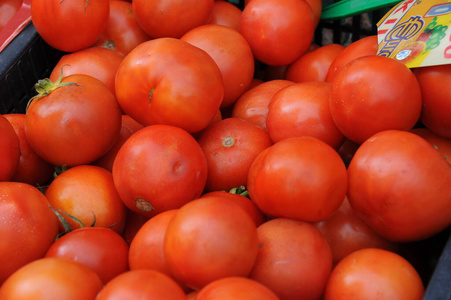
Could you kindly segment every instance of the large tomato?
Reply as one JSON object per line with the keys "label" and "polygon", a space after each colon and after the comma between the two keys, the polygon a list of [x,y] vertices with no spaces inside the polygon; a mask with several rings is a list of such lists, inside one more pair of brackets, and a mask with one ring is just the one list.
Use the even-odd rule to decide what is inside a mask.
{"label": "large tomato", "polygon": [[116,76],[116,93],[117,99],[123,111],[143,125],[160,124],[174,125],[184,129],[191,133],[200,131],[208,125],[217,113],[224,95],[224,86],[220,69],[212,58],[204,51],[182,40],[171,38],[161,38],[148,41],[139,45],[126,56],[119,67]]}
{"label": "large tomato", "polygon": [[227,26],[238,31],[239,31],[240,27],[240,18],[243,11],[235,5],[230,2],[226,1],[215,1],[214,4],[211,17],[208,22],[208,24],[216,24],[220,25]]}
{"label": "large tomato", "polygon": [[348,168],[349,183],[348,188],[348,198],[351,205],[359,216],[380,235],[390,240],[404,242],[425,239],[447,228],[451,223],[451,166],[440,153],[427,141],[415,134],[407,131],[393,130],[386,130],[373,135],[358,148],[351,161]]}
{"label": "large tomato", "polygon": [[11,179],[16,171],[19,163],[20,155],[20,149],[19,138],[10,122],[2,115],[0,115],[0,177],[0,181],[7,181]]}
{"label": "large tomato", "polygon": [[52,84],[47,81],[40,81],[41,86],[45,91],[42,97],[34,98],[30,103],[26,112],[25,131],[30,147],[41,157],[52,164],[60,166],[64,165],[71,166],[91,163],[104,154],[112,147],[119,133],[121,125],[121,110],[111,90],[99,80],[91,76],[82,74],[75,74],[63,78],[60,85],[58,81]]}
{"label": "large tomato", "polygon": [[110,9],[109,0],[98,0],[94,1],[84,0],[31,0],[31,13],[32,21],[37,31],[44,40],[51,46],[59,50],[67,52],[74,52],[92,46],[97,40],[106,27]]}
{"label": "large tomato", "polygon": [[444,138],[444,137],[436,134],[427,128],[417,127],[419,128],[414,128],[410,131],[418,135],[426,140],[432,144],[444,157],[451,165],[451,139]]}

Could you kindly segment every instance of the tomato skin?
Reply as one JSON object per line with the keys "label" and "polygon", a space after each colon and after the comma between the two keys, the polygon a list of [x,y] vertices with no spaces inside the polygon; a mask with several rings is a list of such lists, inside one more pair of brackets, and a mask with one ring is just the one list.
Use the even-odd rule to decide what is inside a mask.
{"label": "tomato skin", "polygon": [[282,217],[311,222],[320,221],[332,215],[339,207],[346,196],[347,184],[346,167],[337,152],[331,147],[317,138],[306,136],[289,138],[278,142],[261,152],[253,162],[249,171],[248,180],[248,189],[250,198],[256,203],[263,213],[271,217]]}
{"label": "tomato skin", "polygon": [[207,178],[207,165],[205,156],[196,140],[186,131],[178,127],[167,125],[150,125],[136,132],[124,143],[117,155],[113,164],[113,178],[116,187],[124,204],[130,209],[145,216],[150,217],[167,210],[178,208],[184,204],[200,196],[205,186]]}
{"label": "tomato skin", "polygon": [[31,17],[36,30],[39,34],[48,44],[57,49],[66,52],[74,52],[92,46],[96,41],[104,30],[109,16],[109,0],[92,1],[88,3],[84,0],[31,0]]}
{"label": "tomato skin", "polygon": [[40,300],[49,299],[49,294],[53,298],[58,299],[77,300],[81,299],[94,300],[97,294],[102,288],[102,284],[100,279],[96,273],[88,267],[82,264],[69,259],[56,257],[42,258],[31,262],[15,272],[0,288],[0,298],[3,300],[18,300],[33,299]]}
{"label": "tomato skin", "polygon": [[419,300],[423,298],[424,292],[423,284],[419,275],[412,265],[402,257],[397,254],[386,250],[373,248],[367,248],[365,249],[357,250],[346,257],[335,267],[330,276],[325,292],[324,300],[351,300],[364,299],[373,300],[380,299]]}
{"label": "tomato skin", "polygon": [[13,182],[0,182],[0,233],[2,238],[0,244],[1,257],[0,280],[0,285],[15,271],[30,262],[43,257],[48,249],[55,239],[58,232],[58,221],[55,214],[49,209],[49,203],[44,195],[36,188],[28,184]]}
{"label": "tomato skin", "polygon": [[215,1],[213,6],[211,18],[209,19],[208,24],[216,24],[220,25],[227,26],[237,31],[241,30],[240,29],[240,18],[243,11],[233,4],[227,1]]}
{"label": "tomato skin", "polygon": [[409,130],[414,127],[420,117],[422,101],[420,88],[418,82],[410,69],[398,61],[385,57],[374,55],[369,55],[352,60],[335,76],[331,87],[330,108],[333,120],[344,135],[351,140],[359,144],[377,132],[388,129]]}
{"label": "tomato skin", "polygon": [[451,223],[451,166],[431,144],[417,135],[408,131],[386,130],[373,135],[358,148],[348,167],[349,184],[348,189],[348,198],[351,205],[359,216],[380,235],[390,240],[401,242],[420,240],[430,237],[448,227]]}
{"label": "tomato skin", "polygon": [[440,152],[447,161],[451,164],[451,139],[448,139],[436,134],[428,129],[429,128],[414,128],[409,132],[415,133],[429,142]]}
{"label": "tomato skin", "polygon": [[162,124],[177,126],[192,133],[200,131],[206,127],[216,115],[224,95],[224,86],[219,68],[211,56],[199,48],[181,40],[172,38],[161,38],[142,43],[127,55],[119,67],[116,77],[116,95],[119,103],[124,112],[143,125]]}
{"label": "tomato skin", "polygon": [[[25,123],[25,132],[30,146],[40,157],[53,164],[59,166],[65,165],[72,166],[91,163],[109,150],[117,138],[121,125],[121,110],[113,94],[107,86],[99,80],[91,76],[82,74],[73,74],[62,79],[62,83],[74,82],[79,85],[67,85],[56,89],[48,95],[33,100],[27,109]],[[102,118],[97,117],[101,114]]]}
{"label": "tomato skin", "polygon": [[14,175],[18,167],[19,162],[20,158],[20,149],[19,138],[10,122],[2,115],[0,115],[0,176],[0,181],[9,181]]}

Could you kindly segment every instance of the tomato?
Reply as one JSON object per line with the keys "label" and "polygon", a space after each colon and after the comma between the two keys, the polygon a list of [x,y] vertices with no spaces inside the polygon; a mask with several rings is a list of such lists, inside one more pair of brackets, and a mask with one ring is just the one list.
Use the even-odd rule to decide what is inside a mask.
{"label": "tomato", "polygon": [[208,173],[205,191],[224,190],[229,190],[242,185],[247,186],[247,176],[250,166],[257,155],[272,144],[269,134],[262,128],[247,121],[236,118],[227,118],[209,126],[203,132],[197,140],[204,153],[207,160],[207,167]]}
{"label": "tomato", "polygon": [[332,117],[337,126],[346,137],[357,143],[361,143],[374,134],[380,131],[389,129],[406,130],[413,128],[419,119],[421,111],[422,101],[420,88],[418,82],[410,69],[398,61],[385,57],[374,55],[370,55],[351,60],[334,78],[331,89],[330,106]]}
{"label": "tomato", "polygon": [[314,223],[314,226],[321,232],[328,242],[332,251],[334,266],[345,257],[355,251],[366,248],[378,248],[392,251],[394,252],[398,250],[398,243],[391,242],[379,235],[359,217],[350,205],[347,198],[343,202],[338,211],[328,218],[320,222]]}
{"label": "tomato", "polygon": [[327,74],[325,79],[327,82],[331,82],[335,76],[338,71],[342,69],[347,63],[356,58],[368,55],[376,55],[378,51],[378,42],[377,35],[369,35],[371,36],[364,37],[353,42],[344,48],[332,62],[328,69]]}
{"label": "tomato", "polygon": [[21,153],[19,139],[14,128],[8,120],[2,115],[0,115],[0,176],[0,181],[9,181],[14,175],[18,167]]}
{"label": "tomato", "polygon": [[249,277],[254,280],[263,284],[273,291],[281,299],[320,299],[326,285],[327,280],[332,269],[332,256],[330,248],[326,240],[318,230],[311,224],[306,222],[285,218],[275,218],[264,223],[258,227],[258,237],[260,245],[258,255],[252,271]]}
{"label": "tomato", "polygon": [[160,124],[166,124],[180,127],[192,133],[200,131],[206,127],[216,115],[224,95],[224,87],[221,72],[213,59],[204,51],[186,42],[171,38],[161,38],[142,43],[125,57],[116,74],[116,95],[119,103],[124,112],[143,125]]}
{"label": "tomato", "polygon": [[22,4],[23,0],[3,0],[0,4],[0,31],[4,28],[7,23],[11,20],[17,11],[18,11]]}
{"label": "tomato", "polygon": [[225,26],[212,24],[208,24],[194,28],[182,36],[181,40],[189,43],[205,51],[214,59],[220,70],[222,75],[224,86],[224,96],[220,107],[226,107],[232,105],[246,89],[253,79],[255,66],[252,51],[248,43],[242,35],[237,31]]}
{"label": "tomato", "polygon": [[315,137],[323,141],[337,150],[344,141],[345,137],[337,127],[334,122],[331,115],[329,105],[329,100],[331,88],[329,83],[311,81],[299,83],[285,87],[273,95],[268,106],[268,113],[266,121],[266,125],[269,135],[274,143],[287,138],[306,135]]}
{"label": "tomato", "polygon": [[291,63],[308,50],[312,40],[315,28],[315,22],[312,10],[310,6],[306,1],[290,0],[253,0],[245,6],[240,19],[240,31],[249,43],[256,59],[268,65],[286,65]]}
{"label": "tomato", "polygon": [[449,113],[451,109],[451,92],[449,88],[451,81],[451,65],[446,65],[428,66],[414,69],[414,72],[421,88],[423,103],[420,120],[427,128],[436,134],[448,139],[451,138],[451,119]]}
{"label": "tomato", "polygon": [[207,23],[208,24],[216,24],[220,25],[227,26],[238,31],[240,30],[240,21],[242,10],[235,5],[227,1],[215,1],[214,4],[211,17]]}
{"label": "tomato", "polygon": [[241,207],[222,197],[210,197],[196,199],[182,206],[171,219],[168,224],[164,241],[164,253],[171,272],[180,282],[193,289],[199,289],[211,282],[218,279],[231,276],[248,276],[254,264],[257,255],[258,247],[257,230],[254,222],[249,215]]}
{"label": "tomato", "polygon": [[360,217],[381,236],[393,241],[405,242],[425,239],[447,228],[451,223],[451,166],[435,148],[427,141],[415,134],[407,131],[393,130],[386,130],[373,135],[358,148],[348,167],[348,198],[351,205]]}
{"label": "tomato", "polygon": [[304,0],[308,3],[312,10],[314,21],[314,25],[316,29],[316,27],[320,21],[322,9],[323,7],[323,1],[321,0]]}
{"label": "tomato", "polygon": [[1,263],[0,274],[0,285],[14,272],[18,269],[36,259],[43,257],[58,233],[58,221],[55,214],[49,208],[49,203],[44,195],[36,188],[30,185],[24,183],[8,182],[0,182],[0,234],[2,238],[0,242]]}
{"label": "tomato", "polygon": [[59,50],[66,52],[74,52],[92,46],[97,40],[105,29],[109,14],[109,0],[88,1],[84,0],[31,0],[31,16],[33,24],[40,36],[51,46]]}
{"label": "tomato", "polygon": [[121,0],[110,0],[110,9],[109,18],[106,24],[106,28],[100,36],[95,45],[105,47],[118,52],[126,56],[130,51],[143,42],[150,40],[150,38],[137,22],[133,12],[132,3]]}
{"label": "tomato", "polygon": [[91,76],[82,74],[75,74],[63,78],[61,82],[64,86],[59,86],[58,82],[47,87],[48,82],[40,82],[44,87],[47,93],[38,98],[34,98],[30,103],[26,112],[25,131],[30,147],[43,159],[55,165],[60,166],[64,165],[71,166],[87,164],[92,162],[107,152],[113,145],[118,135],[121,125],[121,111],[113,94],[107,86],[99,80]]}
{"label": "tomato", "polygon": [[318,81],[322,82],[327,80],[325,79],[331,64],[344,48],[343,45],[332,43],[320,47],[314,50],[308,52],[302,55],[287,67],[285,79],[295,82]]}
{"label": "tomato", "polygon": [[279,300],[276,294],[266,286],[254,280],[244,277],[229,277],[223,278],[210,283],[199,291],[195,299],[198,300],[227,300],[231,299],[238,300]]}
{"label": "tomato", "polygon": [[324,220],[338,210],[345,197],[347,189],[347,180],[346,167],[337,152],[331,147],[317,138],[306,136],[289,138],[278,142],[261,152],[253,162],[250,168],[248,176],[248,189],[250,198],[255,202],[262,212],[271,217],[283,217],[312,222]]}
{"label": "tomato", "polygon": [[265,129],[266,131],[266,122],[268,111],[268,106],[273,95],[282,88],[295,83],[287,80],[273,80],[271,81],[267,81],[260,84],[242,94],[233,106],[232,117],[242,119],[248,121]]}
{"label": "tomato", "polygon": [[62,257],[74,260],[87,266],[96,272],[104,285],[118,275],[128,270],[128,246],[124,239],[117,233],[110,229],[99,227],[83,227],[67,233],[54,242],[46,252],[45,257]]}
{"label": "tomato", "polygon": [[[65,214],[66,213],[77,218],[84,226],[89,227],[95,222],[95,226],[110,228],[117,232],[121,233],[124,227],[126,213],[126,209],[119,196],[114,184],[112,174],[108,171],[98,166],[86,165],[81,165],[70,168],[59,175],[51,182],[46,192],[46,196],[52,207],[62,215],[73,229],[79,228],[81,225]],[[61,230],[63,230],[62,224],[60,224]]]}
{"label": "tomato", "polygon": [[392,299],[407,300],[422,299],[424,294],[424,287],[419,275],[412,265],[402,257],[390,251],[374,248],[366,248],[352,253],[343,259],[333,270],[328,281],[325,293],[324,300],[349,300],[366,299],[370,300],[383,299]]}
{"label": "tomato", "polygon": [[451,139],[448,139],[434,133],[427,128],[412,128],[411,132],[416,134],[423,138],[432,144],[443,156],[451,165]]}
{"label": "tomato", "polygon": [[167,0],[163,1],[159,0],[132,0],[133,9],[136,19],[139,24],[150,37],[155,38],[167,37],[180,38],[183,34],[196,27],[207,23],[212,13],[214,0],[188,0],[184,1],[172,0]]}
{"label": "tomato", "polygon": [[125,142],[117,154],[113,164],[113,175],[114,183],[124,204],[130,209],[145,216],[150,217],[167,210],[178,208],[184,204],[200,196],[205,186],[207,178],[207,165],[205,155],[197,142],[189,133],[178,127],[167,125],[150,125],[136,132]]}
{"label": "tomato", "polygon": [[184,292],[176,282],[166,275],[154,270],[132,270],[119,275],[106,284],[99,293],[96,300],[128,299],[143,299],[164,300],[168,299],[175,300],[186,300],[186,296]]}
{"label": "tomato", "polygon": [[122,231],[122,236],[129,245],[130,245],[136,234],[139,230],[149,218],[135,212],[127,208],[126,211],[126,220],[123,232]]}
{"label": "tomato", "polygon": [[20,153],[19,163],[13,176],[10,181],[22,182],[34,185],[39,185],[41,186],[49,182],[52,178],[54,170],[54,166],[43,159],[34,152],[29,145],[25,133],[24,127],[26,115],[21,113],[15,113],[13,114],[7,114],[3,115],[10,123],[13,127],[19,139]]}
{"label": "tomato", "polygon": [[65,258],[54,257],[50,258],[44,258],[33,261],[19,269],[7,279],[0,289],[0,298],[3,300],[20,300],[31,299],[42,300],[51,298],[58,299],[77,300],[81,299],[92,300],[96,299],[97,293],[101,290],[102,286],[101,280],[95,272],[85,265]]}
{"label": "tomato", "polygon": [[123,58],[123,55],[109,49],[102,47],[91,47],[85,49],[63,55],[53,69],[49,77],[51,81],[55,82],[62,72],[64,77],[75,74],[82,74],[89,75],[99,80],[109,87],[112,93],[115,94],[115,77],[117,69]]}

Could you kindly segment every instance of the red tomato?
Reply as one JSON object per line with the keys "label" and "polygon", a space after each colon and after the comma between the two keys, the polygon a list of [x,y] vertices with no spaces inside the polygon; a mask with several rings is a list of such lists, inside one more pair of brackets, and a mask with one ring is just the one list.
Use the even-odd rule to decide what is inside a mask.
{"label": "red tomato", "polygon": [[240,21],[242,10],[235,5],[227,1],[215,1],[214,4],[211,17],[207,23],[210,24],[216,24],[226,26],[236,30],[236,31],[240,31]]}
{"label": "red tomato", "polygon": [[2,0],[0,4],[0,31],[4,28],[6,24],[10,21],[21,6],[23,2],[23,0]]}
{"label": "red tomato", "polygon": [[126,212],[125,208],[114,185],[112,174],[108,171],[98,166],[86,165],[82,165],[70,168],[59,175],[51,182],[46,192],[46,196],[53,208],[60,211],[60,213],[74,230],[81,225],[63,213],[66,213],[75,217],[82,222],[84,226],[89,227],[95,222],[95,226],[108,228],[111,227],[115,232],[121,233],[124,227]]}
{"label": "red tomato", "polygon": [[220,107],[226,107],[232,105],[246,89],[253,79],[255,66],[252,51],[248,43],[242,35],[237,31],[225,26],[213,24],[209,24],[194,28],[182,36],[181,40],[189,43],[205,51],[214,59],[220,70],[222,75],[224,86],[224,96]]}
{"label": "red tomato", "polygon": [[345,137],[337,127],[332,118],[329,107],[330,87],[330,83],[309,81],[288,86],[275,93],[268,106],[268,113],[266,121],[266,126],[273,143],[287,138],[301,136],[311,136],[320,139],[337,150],[344,141]]}
{"label": "red tomato", "polygon": [[197,294],[195,300],[228,300],[232,299],[237,300],[279,300],[276,294],[266,286],[254,280],[244,277],[227,277],[212,282],[200,290]]}
{"label": "red tomato", "polygon": [[106,27],[110,9],[108,0],[89,1],[83,0],[31,0],[31,16],[33,24],[41,37],[51,46],[59,50],[66,52],[74,52],[92,46],[97,40]]}
{"label": "red tomato", "polygon": [[418,82],[410,69],[398,61],[385,57],[374,55],[370,55],[351,60],[334,78],[331,89],[330,106],[332,117],[337,126],[346,137],[357,143],[361,143],[374,134],[386,129],[407,130],[412,129],[419,119],[422,105],[421,92]]}
{"label": "red tomato", "polygon": [[178,208],[184,204],[200,196],[205,186],[207,177],[207,165],[204,153],[195,139],[187,132],[175,126],[163,125],[151,125],[140,130],[130,137],[123,145],[117,155],[113,164],[113,174],[114,182],[124,204],[130,209],[148,217],[153,216],[163,211]]}
{"label": "red tomato", "polygon": [[241,207],[222,197],[210,197],[193,200],[181,207],[172,218],[168,225],[164,242],[164,253],[171,272],[180,282],[193,289],[200,289],[209,283],[221,278],[232,276],[248,276],[254,264],[257,255],[258,247],[257,230],[254,222],[248,214]]}
{"label": "red tomato", "polygon": [[132,270],[117,276],[104,286],[95,299],[100,300],[127,299],[142,299],[165,300],[169,299],[174,300],[186,300],[186,296],[183,290],[176,282],[166,275],[154,270]]}
{"label": "red tomato", "polygon": [[407,131],[387,130],[375,134],[361,145],[354,155],[348,168],[349,183],[348,188],[348,198],[351,205],[359,216],[380,235],[390,240],[404,242],[425,239],[447,228],[451,223],[451,166],[431,144],[417,135]]}
{"label": "red tomato", "polygon": [[14,128],[8,120],[2,115],[0,115],[0,176],[0,181],[8,181],[12,178],[18,167],[21,153],[19,139]]}
{"label": "red tomato", "polygon": [[312,10],[310,6],[306,1],[290,0],[254,0],[245,6],[240,19],[240,31],[249,43],[256,59],[268,65],[286,65],[291,63],[309,49],[313,36],[315,27],[315,22]]}
{"label": "red tomato", "polygon": [[171,38],[161,38],[142,43],[126,56],[120,66],[116,75],[116,91],[117,99],[125,113],[143,125],[164,124],[178,126],[192,133],[204,129],[216,115],[224,95],[224,87],[221,72],[213,59],[204,51],[186,42]]}
{"label": "red tomato", "polygon": [[347,187],[347,179],[346,168],[341,158],[335,150],[324,142],[313,137],[305,136],[285,139],[262,151],[253,162],[250,168],[248,178],[248,186],[249,196],[266,215],[274,217],[284,217],[311,222],[315,222],[323,220],[336,212],[345,198]]}
{"label": "red tomato", "polygon": [[308,52],[302,55],[295,61],[288,66],[285,75],[285,79],[295,82],[318,81],[322,82],[326,80],[326,76],[330,66],[335,59],[341,52],[345,48],[341,45],[332,43],[320,47],[314,50]]}
{"label": "red tomato", "polygon": [[247,121],[236,118],[227,118],[209,126],[203,131],[198,140],[207,160],[207,167],[208,173],[205,191],[228,190],[242,185],[247,186],[247,177],[250,166],[257,155],[262,151],[272,145],[269,134],[262,128]]}
{"label": "red tomato", "polygon": [[312,10],[314,21],[314,25],[316,29],[316,27],[320,21],[322,9],[323,7],[323,1],[321,0],[304,0],[308,3]]}
{"label": "red tomato", "polygon": [[[113,94],[107,86],[99,80],[89,75],[75,74],[62,79],[63,86],[58,87],[58,82],[46,88],[48,94],[38,98],[34,98],[30,103],[26,113],[25,126],[25,132],[30,146],[40,157],[53,164],[59,166],[65,165],[72,166],[91,163],[104,154],[112,147],[118,135],[121,125],[121,111]],[[47,89],[56,88],[51,92]]]}
{"label": "red tomato", "polygon": [[54,166],[41,158],[41,157],[37,155],[29,145],[26,136],[24,127],[26,115],[19,113],[14,114],[7,114],[3,115],[10,123],[13,127],[19,139],[20,155],[19,163],[13,176],[10,181],[29,183],[28,184],[41,186],[49,182],[52,178],[54,170]]}
{"label": "red tomato", "polygon": [[443,156],[451,165],[451,139],[448,139],[434,133],[428,129],[426,128],[412,128],[411,132],[416,134],[423,138],[432,144]]}
{"label": "red tomato", "polygon": [[8,182],[0,182],[0,233],[1,237],[0,246],[1,260],[0,277],[0,285],[15,271],[30,262],[43,257],[48,249],[55,239],[58,233],[58,221],[55,214],[49,208],[49,203],[44,195],[36,188],[30,185],[24,183]]}
{"label": "red tomato", "polygon": [[109,18],[106,24],[106,28],[100,36],[95,45],[99,46],[103,46],[118,52],[124,55],[126,55],[133,49],[140,44],[150,39],[150,38],[137,22],[134,14],[131,2],[120,0],[110,0],[110,9]]}
{"label": "red tomato", "polygon": [[324,300],[355,300],[359,299],[374,300],[378,299],[419,300],[423,298],[424,292],[423,284],[419,275],[412,265],[402,257],[397,254],[386,250],[373,248],[368,248],[354,252],[346,257],[335,267],[330,276],[325,292]]}
{"label": "red tomato", "polygon": [[135,16],[137,21],[144,30],[150,37],[155,38],[167,37],[178,38],[190,30],[196,27],[207,23],[212,13],[214,0],[187,0],[183,1],[175,0],[134,0],[132,3]]}
{"label": "red tomato", "polygon": [[62,257],[74,260],[87,266],[96,272],[104,285],[118,275],[128,270],[128,246],[124,239],[117,233],[110,229],[98,227],[85,227],[77,229],[66,234],[61,237],[52,244],[46,253],[44,257]]}
{"label": "red tomato", "polygon": [[232,117],[243,119],[263,128],[266,130],[266,120],[268,112],[268,106],[273,95],[282,88],[295,83],[287,80],[273,80],[259,84],[253,88],[248,90],[240,96],[240,97],[233,106]]}
{"label": "red tomato", "polygon": [[88,267],[80,263],[65,258],[53,257],[51,258],[44,258],[33,261],[23,267],[10,276],[0,288],[0,298],[3,300],[24,300],[28,299],[43,300],[51,298],[57,299],[78,300],[82,299],[91,300],[96,299],[97,293],[101,290],[102,286],[101,280],[95,272]]}
{"label": "red tomato", "polygon": [[149,218],[140,214],[137,213],[127,208],[126,216],[126,220],[124,228],[122,235],[126,242],[130,245],[136,234],[139,230]]}
{"label": "red tomato", "polygon": [[451,138],[451,119],[450,115],[451,107],[451,91],[449,87],[451,84],[451,64],[446,65],[428,66],[415,69],[414,73],[419,82],[423,98],[423,105],[420,120],[427,128],[436,134],[448,139]]}
{"label": "red tomato", "polygon": [[273,291],[281,299],[303,299],[307,300],[320,299],[326,285],[327,280],[332,269],[332,256],[330,248],[326,240],[318,230],[311,224],[306,222],[285,218],[277,218],[268,221],[259,226],[257,230],[260,245],[258,255],[252,271],[249,277],[254,280],[263,284]]}
{"label": "red tomato", "polygon": [[63,72],[63,77],[75,74],[82,74],[89,75],[99,80],[109,87],[112,93],[115,94],[115,78],[116,72],[123,58],[123,55],[119,53],[103,47],[92,47],[63,55],[53,69],[49,77],[54,83]]}

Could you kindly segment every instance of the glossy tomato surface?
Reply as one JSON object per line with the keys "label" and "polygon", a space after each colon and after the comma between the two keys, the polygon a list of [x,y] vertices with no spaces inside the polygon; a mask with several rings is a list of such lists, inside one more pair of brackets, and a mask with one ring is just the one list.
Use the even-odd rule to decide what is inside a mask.
{"label": "glossy tomato surface", "polygon": [[0,115],[0,177],[0,181],[7,181],[11,179],[16,171],[19,163],[20,157],[20,149],[19,138],[10,122],[2,115]]}

